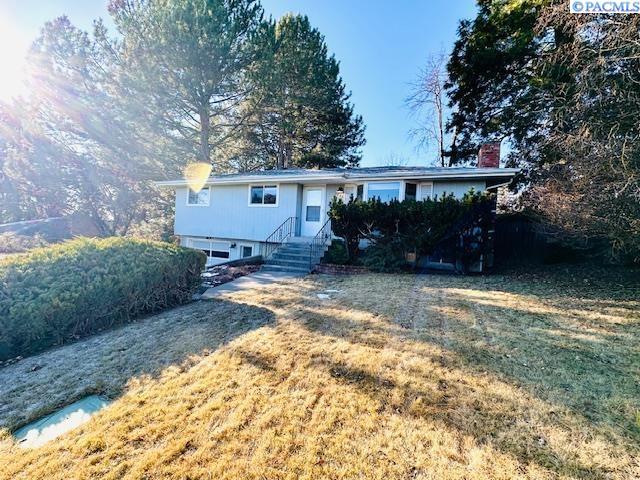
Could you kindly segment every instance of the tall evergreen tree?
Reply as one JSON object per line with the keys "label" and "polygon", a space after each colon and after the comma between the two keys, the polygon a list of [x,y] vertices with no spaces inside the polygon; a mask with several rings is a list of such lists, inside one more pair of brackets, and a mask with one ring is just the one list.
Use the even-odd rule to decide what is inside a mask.
{"label": "tall evergreen tree", "polygon": [[224,151],[243,121],[238,107],[247,95],[246,72],[255,61],[252,39],[262,25],[262,8],[256,0],[111,0],[109,10],[122,37],[121,45],[124,70],[123,83],[131,98],[137,97],[136,104],[139,114],[162,136],[171,140],[178,150],[182,162],[198,161],[213,164],[216,171],[225,171],[228,167],[223,161]]}
{"label": "tall evergreen tree", "polygon": [[461,20],[458,30],[458,36],[449,59],[447,88],[453,113],[448,129],[457,133],[457,141],[448,153],[452,164],[474,160],[480,143],[487,140],[498,141],[508,139],[516,144],[516,150],[528,144],[535,143],[539,133],[538,127],[544,123],[545,112],[533,107],[540,82],[535,69],[535,61],[539,56],[543,38],[537,34],[536,25],[542,9],[551,0],[524,0],[516,2],[509,0],[478,0],[478,13],[474,20]]}
{"label": "tall evergreen tree", "polygon": [[355,115],[339,71],[339,65],[335,57],[329,55],[324,38],[319,31],[311,26],[307,16],[286,15],[278,21],[266,24],[259,39],[259,48],[262,53],[261,61],[251,73],[253,89],[243,109],[250,114],[250,120],[244,130],[245,155],[249,157],[265,157],[269,168],[306,167],[332,167],[357,164],[361,158],[359,148],[365,143],[362,117]]}
{"label": "tall evergreen tree", "polygon": [[559,0],[479,0],[479,14],[474,20],[461,22],[459,35],[448,65],[450,81],[448,87],[455,113],[450,127],[458,130],[461,141],[451,153],[454,162],[472,159],[481,141],[507,139],[511,147],[509,163],[523,168],[522,183],[526,188],[522,202],[544,214],[549,221],[560,227],[557,232],[569,241],[586,238],[608,240],[612,252],[640,262],[640,133],[638,127],[640,53],[638,47],[640,21],[633,15],[575,15],[568,12],[566,2]]}
{"label": "tall evergreen tree", "polygon": [[[78,30],[64,16],[46,24],[30,53],[32,92],[28,100],[1,109],[0,121],[0,222],[80,212],[90,215],[102,235],[125,234],[159,204],[151,180],[180,175],[189,162],[200,161],[212,164],[217,172],[274,167],[279,157],[280,165],[341,165],[358,161],[358,147],[363,143],[361,118],[354,116],[335,59],[328,56],[322,36],[303,19],[284,20],[281,34],[273,21],[264,22],[259,2],[251,0],[112,0],[109,7],[121,36],[112,40],[101,21],[96,22],[92,34]],[[266,146],[277,140],[289,153],[276,158]],[[261,124],[287,128],[266,131],[264,139],[255,137]]]}
{"label": "tall evergreen tree", "polygon": [[28,59],[31,71],[31,94],[27,100],[15,104],[4,117],[3,140],[9,146],[3,162],[25,204],[36,203],[31,215],[42,217],[82,212],[90,217],[102,235],[125,234],[133,223],[143,218],[149,202],[150,182],[163,170],[154,157],[145,155],[143,146],[138,140],[140,129],[121,108],[122,103],[117,97],[113,82],[118,58],[105,42],[106,32],[101,22],[96,23],[94,36],[74,27],[65,16],[46,24],[32,48]]}
{"label": "tall evergreen tree", "polygon": [[10,107],[0,102],[0,223],[5,223],[36,218],[35,203],[20,192],[19,185],[16,181],[15,163],[12,158],[16,155],[16,147],[20,133],[17,129],[17,124],[12,116]]}

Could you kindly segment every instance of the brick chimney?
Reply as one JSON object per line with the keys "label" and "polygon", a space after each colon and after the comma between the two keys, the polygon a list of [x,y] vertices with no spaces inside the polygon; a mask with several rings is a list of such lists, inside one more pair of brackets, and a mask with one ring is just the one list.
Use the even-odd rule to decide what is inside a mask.
{"label": "brick chimney", "polygon": [[478,157],[477,168],[498,168],[500,165],[500,142],[495,142],[493,143],[486,143],[481,146],[478,153]]}

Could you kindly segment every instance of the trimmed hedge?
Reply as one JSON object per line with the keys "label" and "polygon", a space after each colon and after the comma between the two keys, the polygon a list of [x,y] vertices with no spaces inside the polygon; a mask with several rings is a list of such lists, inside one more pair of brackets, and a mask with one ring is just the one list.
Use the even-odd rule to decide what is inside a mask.
{"label": "trimmed hedge", "polygon": [[0,260],[0,360],[31,354],[130,320],[139,315],[188,302],[200,283],[200,275],[206,260],[202,252],[165,243],[121,238],[103,239],[79,239],[32,251],[27,254]]}
{"label": "trimmed hedge", "polygon": [[[460,263],[464,272],[487,251],[486,239],[493,217],[494,196],[470,191],[461,199],[446,195],[432,200],[416,201],[412,200],[383,202],[376,198],[366,201],[354,200],[344,203],[340,198],[331,202],[329,214],[333,233],[344,239],[350,263],[354,264],[360,260],[369,270],[384,272],[399,271],[407,267],[406,254],[413,253],[419,258],[433,254],[436,250],[446,247],[455,254],[456,264]],[[363,238],[369,243],[362,259],[357,258],[360,252],[358,247]]]}

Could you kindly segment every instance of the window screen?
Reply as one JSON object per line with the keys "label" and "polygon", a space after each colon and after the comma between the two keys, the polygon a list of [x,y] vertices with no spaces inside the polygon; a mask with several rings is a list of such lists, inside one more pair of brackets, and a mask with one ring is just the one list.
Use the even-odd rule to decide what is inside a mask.
{"label": "window screen", "polygon": [[320,221],[321,206],[307,206],[306,209],[306,221],[312,222],[316,222]]}
{"label": "window screen", "polygon": [[422,184],[421,185],[421,196],[420,200],[426,200],[432,198],[433,198],[432,192],[433,190],[433,184],[431,183],[424,183]]}
{"label": "window screen", "polygon": [[242,246],[241,256],[244,258],[251,257],[253,254],[253,247],[251,246]]}

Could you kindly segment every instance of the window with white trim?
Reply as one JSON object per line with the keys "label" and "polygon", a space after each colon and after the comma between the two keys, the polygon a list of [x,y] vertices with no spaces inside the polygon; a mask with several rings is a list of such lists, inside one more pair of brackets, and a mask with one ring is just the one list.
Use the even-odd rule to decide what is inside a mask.
{"label": "window with white trim", "polygon": [[242,245],[241,248],[241,258],[247,258],[253,256],[253,246],[247,245]]}
{"label": "window with white trim", "polygon": [[383,203],[389,202],[392,200],[399,200],[400,196],[400,182],[368,182],[368,199],[379,198]]}
{"label": "window with white trim", "polygon": [[229,248],[229,242],[224,242],[216,241],[205,239],[191,239],[189,247],[203,251],[207,255],[208,259],[217,258],[228,259],[230,255]]}
{"label": "window with white trim", "polygon": [[258,206],[261,205],[269,205],[273,206],[277,205],[278,193],[278,185],[251,185],[250,190],[249,201],[250,205]]}
{"label": "window with white trim", "polygon": [[433,185],[432,181],[427,183],[421,183],[420,186],[420,196],[419,200],[424,201],[424,200],[433,199]]}
{"label": "window with white trim", "polygon": [[210,199],[210,187],[204,187],[198,191],[193,191],[190,187],[188,190],[187,205],[192,206],[208,206]]}

